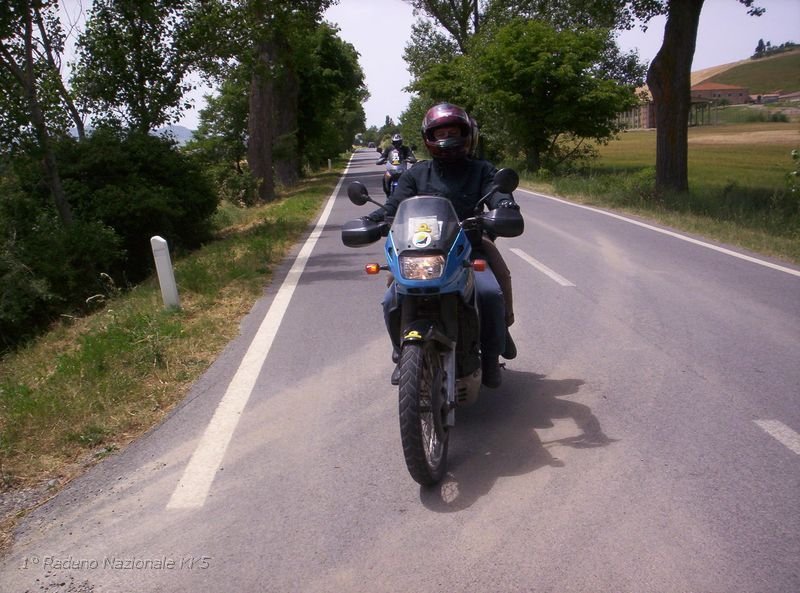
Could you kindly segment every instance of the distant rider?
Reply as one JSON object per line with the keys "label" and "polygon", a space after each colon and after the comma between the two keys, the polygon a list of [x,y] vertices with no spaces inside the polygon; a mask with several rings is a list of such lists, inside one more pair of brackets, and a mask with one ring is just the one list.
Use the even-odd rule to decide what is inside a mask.
{"label": "distant rider", "polygon": [[[386,163],[396,150],[397,152],[396,158],[398,162],[393,164],[399,164],[405,162],[414,163],[418,162],[410,147],[404,145],[402,135],[397,133],[392,136],[391,143],[382,153],[381,157],[376,161],[376,165],[382,165]],[[391,190],[392,175],[387,171],[383,178],[383,190],[386,196],[389,197]]]}

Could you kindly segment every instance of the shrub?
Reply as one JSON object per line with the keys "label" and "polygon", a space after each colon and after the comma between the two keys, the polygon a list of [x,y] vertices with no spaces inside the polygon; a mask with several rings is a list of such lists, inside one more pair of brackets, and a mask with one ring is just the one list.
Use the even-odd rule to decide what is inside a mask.
{"label": "shrub", "polygon": [[87,299],[91,296],[105,291],[107,287],[101,275],[121,260],[120,240],[113,230],[97,222],[76,221],[71,227],[64,227],[51,210],[45,210],[27,224],[18,220],[13,230],[3,228],[3,242],[0,246],[0,342],[0,348],[10,347],[34,335],[60,314],[81,312],[89,306]]}
{"label": "shrub", "polygon": [[211,220],[217,206],[217,198],[201,167],[191,158],[178,151],[174,141],[139,133],[125,133],[118,130],[100,129],[83,141],[63,137],[56,144],[56,155],[64,189],[73,212],[74,224],[64,226],[57,216],[36,155],[22,155],[4,164],[0,172],[0,349],[11,347],[32,336],[60,315],[84,312],[116,283],[122,286],[143,279],[154,267],[150,239],[154,234],[164,237],[175,250],[194,249],[211,236]]}
{"label": "shrub", "polygon": [[135,132],[125,133],[111,129],[100,129],[83,142],[68,141],[60,145],[59,158],[64,186],[77,216],[83,220],[98,221],[114,229],[121,239],[126,256],[123,269],[116,271],[137,282],[153,269],[150,237],[160,235],[175,249],[194,249],[210,237],[210,219],[216,209],[218,200],[204,172],[194,160],[178,151],[173,140]]}

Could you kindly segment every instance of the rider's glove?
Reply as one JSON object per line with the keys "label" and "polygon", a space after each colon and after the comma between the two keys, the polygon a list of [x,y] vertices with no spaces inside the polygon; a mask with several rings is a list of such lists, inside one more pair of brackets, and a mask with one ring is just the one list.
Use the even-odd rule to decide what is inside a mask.
{"label": "rider's glove", "polygon": [[382,221],[383,217],[379,214],[378,214],[374,212],[369,215],[363,216],[359,219],[365,222],[377,223]]}
{"label": "rider's glove", "polygon": [[516,210],[520,210],[520,206],[512,200],[508,199],[504,199],[497,204],[497,208],[507,208]]}
{"label": "rider's glove", "polygon": [[386,159],[382,158],[377,161],[376,160],[376,165],[381,165],[385,163],[386,161]]}

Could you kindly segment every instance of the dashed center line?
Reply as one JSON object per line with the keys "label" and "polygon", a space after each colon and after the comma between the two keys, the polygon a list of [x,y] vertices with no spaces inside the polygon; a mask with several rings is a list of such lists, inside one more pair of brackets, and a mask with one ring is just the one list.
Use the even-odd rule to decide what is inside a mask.
{"label": "dashed center line", "polygon": [[574,287],[574,284],[528,254],[520,249],[516,248],[510,248],[510,251],[518,256],[535,268],[549,277],[562,286],[567,287]]}
{"label": "dashed center line", "polygon": [[796,454],[800,456],[800,435],[789,427],[777,420],[755,420],[754,422],[761,428],[770,435]]}

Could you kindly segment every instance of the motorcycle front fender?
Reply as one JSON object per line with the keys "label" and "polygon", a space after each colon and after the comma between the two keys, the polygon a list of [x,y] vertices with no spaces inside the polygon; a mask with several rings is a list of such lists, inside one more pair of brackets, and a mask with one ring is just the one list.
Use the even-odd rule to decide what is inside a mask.
{"label": "motorcycle front fender", "polygon": [[411,342],[434,341],[443,347],[448,350],[454,350],[456,345],[454,341],[448,338],[437,326],[438,325],[428,320],[418,320],[409,324],[402,333],[401,343],[404,344]]}

